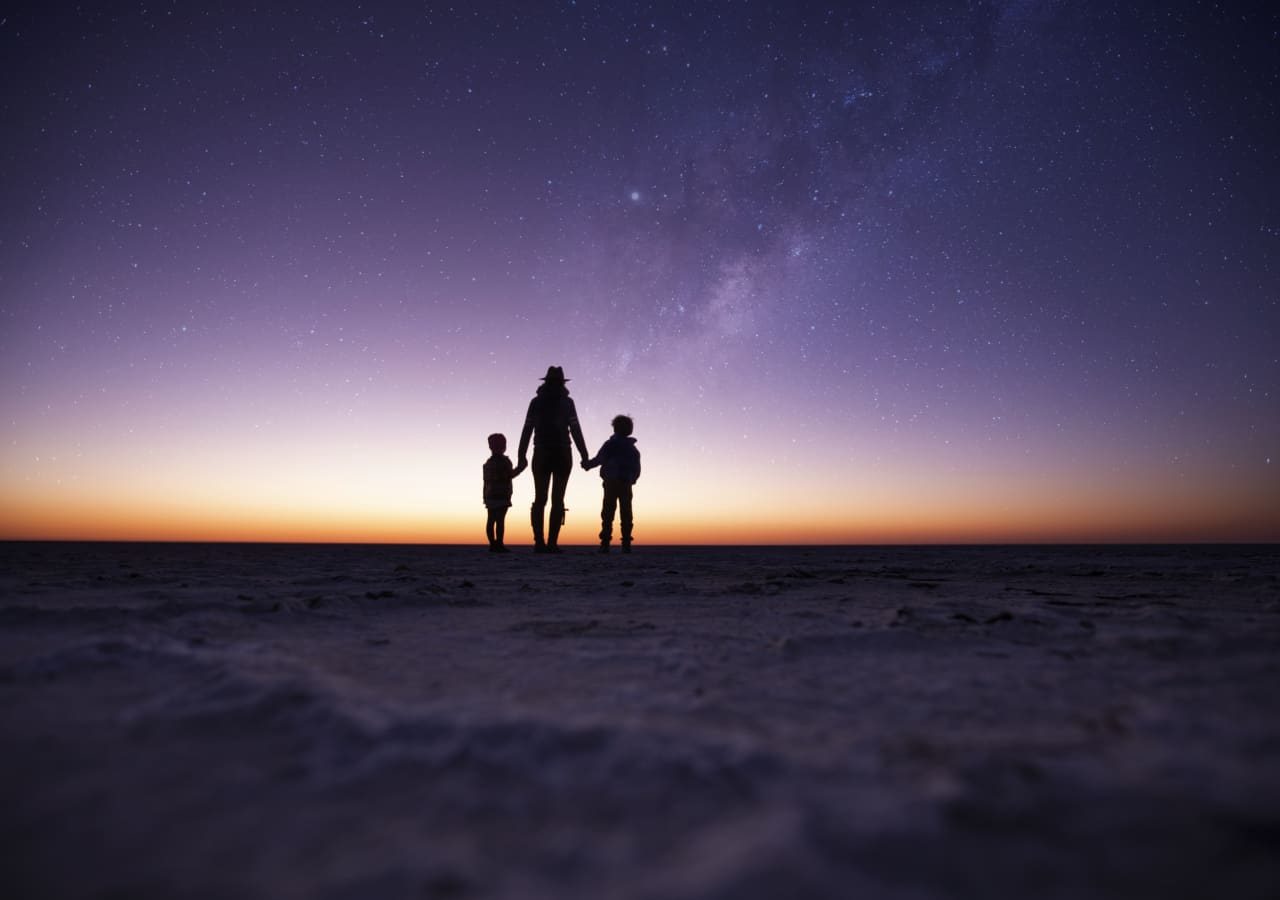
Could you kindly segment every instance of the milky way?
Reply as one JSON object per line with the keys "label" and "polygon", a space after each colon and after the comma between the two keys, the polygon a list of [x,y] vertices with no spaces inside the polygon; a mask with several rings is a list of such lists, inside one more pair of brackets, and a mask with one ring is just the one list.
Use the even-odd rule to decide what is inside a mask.
{"label": "milky way", "polygon": [[[1208,4],[1069,4],[1028,1],[961,4],[610,3],[402,5],[312,3],[294,12],[237,4],[129,4],[11,13],[0,25],[4,77],[0,244],[0,536],[473,540],[483,524],[479,472],[489,431],[518,435],[526,405],[547,365],[564,365],[593,450],[617,411],[633,414],[646,473],[636,491],[637,539],[791,541],[1280,539],[1280,158],[1278,13]],[[599,481],[579,471],[570,484],[568,538],[590,541]],[[517,480],[513,521],[521,521],[532,489]]]}

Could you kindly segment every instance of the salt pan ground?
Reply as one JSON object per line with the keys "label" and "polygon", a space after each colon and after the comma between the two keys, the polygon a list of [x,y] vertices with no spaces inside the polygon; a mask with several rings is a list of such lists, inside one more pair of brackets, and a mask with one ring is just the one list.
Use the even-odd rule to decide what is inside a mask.
{"label": "salt pan ground", "polygon": [[492,555],[477,547],[14,543],[0,546],[0,879],[10,897],[532,898],[1027,897],[1273,898],[1280,861],[1280,547],[650,548],[605,557],[577,547],[560,556]]}

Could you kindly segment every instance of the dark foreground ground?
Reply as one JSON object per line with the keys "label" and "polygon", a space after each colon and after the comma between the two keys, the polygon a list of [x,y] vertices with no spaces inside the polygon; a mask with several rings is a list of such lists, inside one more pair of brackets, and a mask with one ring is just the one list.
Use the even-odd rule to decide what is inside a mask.
{"label": "dark foreground ground", "polygon": [[1273,898],[1280,883],[1280,554],[1276,547],[974,548],[641,548],[634,555],[493,556],[478,548],[186,545],[0,544],[0,889],[5,897],[592,898],[966,897]]}

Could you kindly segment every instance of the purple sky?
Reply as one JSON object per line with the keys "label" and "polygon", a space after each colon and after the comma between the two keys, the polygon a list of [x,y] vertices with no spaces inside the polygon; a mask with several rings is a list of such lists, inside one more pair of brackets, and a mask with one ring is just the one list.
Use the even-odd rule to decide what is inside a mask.
{"label": "purple sky", "polygon": [[[401,5],[91,4],[8,13],[1,23],[0,417],[0,536],[258,536],[472,540],[482,522],[479,470],[490,430],[517,438],[527,401],[548,364],[564,365],[593,449],[618,411],[632,413],[647,472],[637,491],[637,535],[677,540],[1280,539],[1280,122],[1280,13],[1208,4],[939,3],[935,4],[621,3]],[[598,481],[582,472],[571,481],[569,539],[590,540]],[[522,521],[531,488],[518,481],[513,521]]]}

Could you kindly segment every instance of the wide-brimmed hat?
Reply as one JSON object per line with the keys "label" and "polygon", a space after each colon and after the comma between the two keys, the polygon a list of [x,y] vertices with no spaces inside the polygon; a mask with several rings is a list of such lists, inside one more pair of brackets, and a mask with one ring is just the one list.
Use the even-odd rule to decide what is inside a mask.
{"label": "wide-brimmed hat", "polygon": [[549,366],[546,374],[541,380],[548,382],[564,383],[571,379],[565,377],[562,367],[558,366]]}

